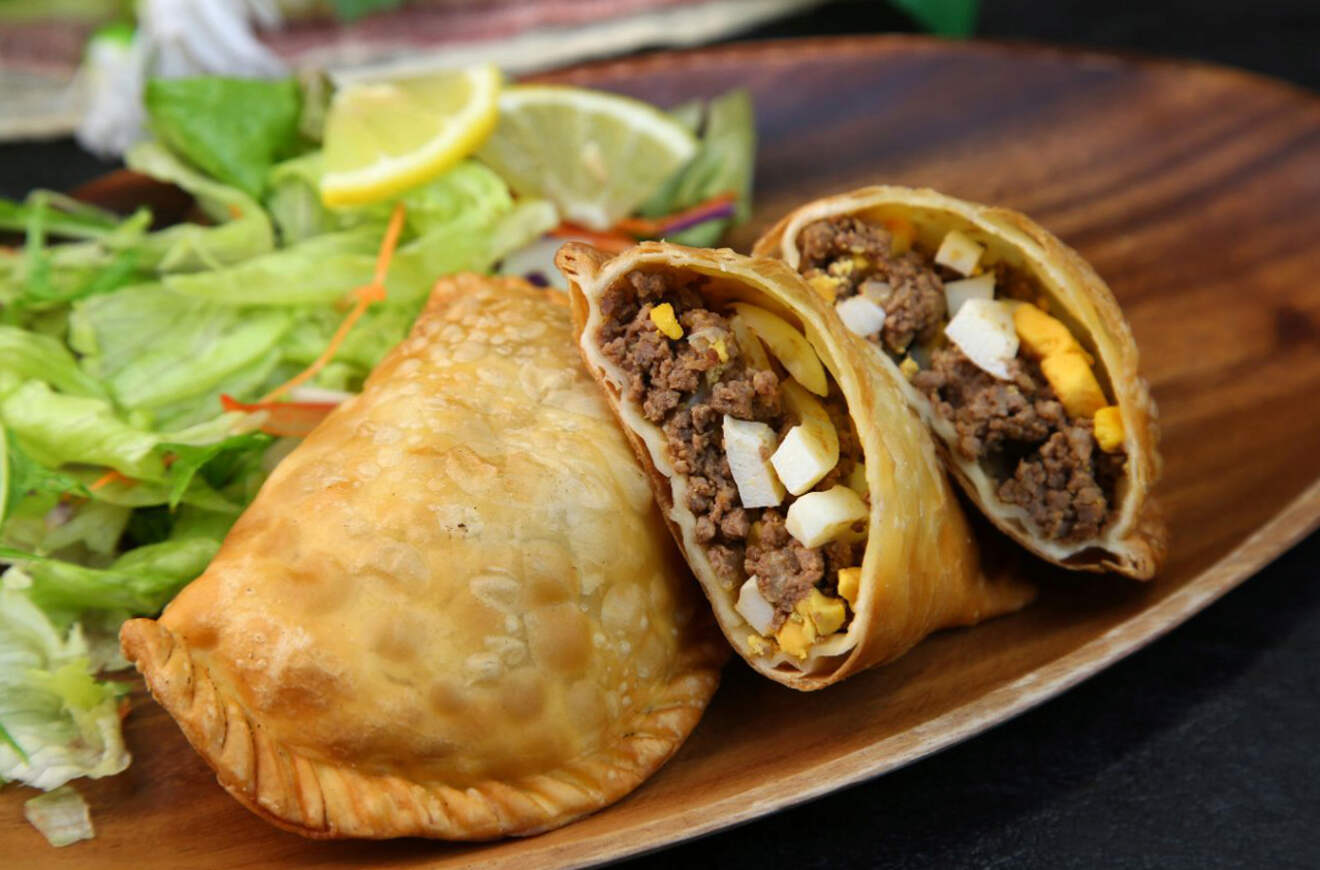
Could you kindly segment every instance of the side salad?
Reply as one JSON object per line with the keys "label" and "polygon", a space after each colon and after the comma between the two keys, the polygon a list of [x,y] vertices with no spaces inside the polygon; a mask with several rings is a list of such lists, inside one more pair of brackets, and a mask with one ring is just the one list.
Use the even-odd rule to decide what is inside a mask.
{"label": "side salad", "polygon": [[[185,190],[196,202],[190,220],[161,228],[145,207],[127,215],[111,213],[52,191],[36,190],[21,202],[0,200],[0,227],[14,244],[0,250],[0,778],[58,793],[29,801],[28,814],[58,844],[92,835],[85,805],[65,783],[120,773],[131,761],[120,730],[129,684],[106,676],[126,666],[118,651],[117,627],[130,616],[155,614],[210,562],[228,530],[278,461],[337,403],[357,390],[375,363],[405,335],[437,277],[461,270],[504,271],[548,282],[553,251],[566,236],[618,249],[644,237],[710,245],[748,212],[754,148],[753,110],[745,92],[735,92],[664,112],[625,98],[571,88],[499,85],[486,114],[467,112],[486,128],[453,131],[451,79],[355,85],[332,96],[323,79],[247,80],[207,77],[150,81],[143,97],[153,138],[126,153],[128,168]],[[356,182],[353,205],[327,207],[328,177]],[[420,153],[406,184],[390,171]]]}

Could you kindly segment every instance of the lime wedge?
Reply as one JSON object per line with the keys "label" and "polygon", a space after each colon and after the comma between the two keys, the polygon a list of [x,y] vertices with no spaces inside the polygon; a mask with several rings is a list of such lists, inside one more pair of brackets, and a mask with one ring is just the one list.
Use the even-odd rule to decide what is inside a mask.
{"label": "lime wedge", "polygon": [[478,157],[500,173],[520,196],[550,199],[566,220],[594,230],[606,230],[631,213],[697,152],[697,140],[682,124],[648,104],[614,94],[561,86],[532,85],[507,88],[499,97],[499,125],[478,151]]}
{"label": "lime wedge", "polygon": [[321,183],[321,198],[327,206],[361,205],[387,199],[438,175],[469,154],[489,135],[496,123],[502,74],[491,64],[391,81],[349,85],[336,93],[328,112],[324,137],[325,171]]}

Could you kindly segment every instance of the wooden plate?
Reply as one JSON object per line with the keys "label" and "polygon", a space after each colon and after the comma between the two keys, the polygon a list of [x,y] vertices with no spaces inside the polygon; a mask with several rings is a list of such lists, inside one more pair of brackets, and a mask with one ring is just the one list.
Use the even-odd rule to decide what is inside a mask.
{"label": "wooden plate", "polygon": [[1162,415],[1166,472],[1160,492],[1172,526],[1173,544],[1165,572],[1152,584],[1069,576],[1032,564],[1046,585],[1041,601],[1017,616],[930,639],[897,663],[812,696],[781,689],[735,663],[704,721],[675,759],[629,799],[591,818],[539,837],[472,847],[428,842],[313,842],[275,830],[228,799],[168,717],[139,691],[125,729],[136,761],[124,775],[79,786],[91,801],[98,839],[62,850],[50,849],[20,817],[25,789],[0,794],[0,854],[33,867],[207,867],[339,863],[351,865],[532,867],[581,865],[632,854],[732,825],[897,767],[978,732],[1062,691],[1184,621],[1320,524],[1320,226],[1320,101],[1285,85],[1229,70],[1023,47],[949,43],[913,38],[867,38],[738,46],[580,67],[548,78],[628,92],[665,105],[742,84],[755,94],[761,139],[755,220],[733,239],[742,250],[779,215],[806,199],[876,181],[921,184],[1026,211],[1079,249],[1110,282],[1133,325]]}

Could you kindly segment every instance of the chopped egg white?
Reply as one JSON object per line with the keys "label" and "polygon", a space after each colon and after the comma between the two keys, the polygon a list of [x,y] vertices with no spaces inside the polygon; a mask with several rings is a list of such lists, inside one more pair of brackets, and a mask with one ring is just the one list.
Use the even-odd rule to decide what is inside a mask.
{"label": "chopped egg white", "polygon": [[725,414],[723,421],[724,447],[742,506],[748,508],[778,506],[784,498],[785,490],[768,457],[775,451],[776,434],[766,423],[740,420]]}
{"label": "chopped egg white", "polygon": [[839,456],[837,437],[831,439],[825,436],[817,422],[809,421],[791,428],[769,460],[779,478],[791,494],[798,495],[807,492],[837,464]]}
{"label": "chopped egg white", "polygon": [[856,295],[843,300],[836,304],[836,311],[841,321],[851,332],[864,337],[875,335],[880,332],[884,325],[886,317],[885,310],[867,297],[860,295]]}
{"label": "chopped egg white", "polygon": [[1010,310],[1005,306],[993,300],[981,299],[969,299],[961,307],[958,313],[945,328],[945,335],[978,367],[997,378],[1006,380],[1009,376],[1008,363],[1017,356],[1019,342]]}
{"label": "chopped egg white", "polygon": [[764,598],[759,589],[757,577],[752,575],[741,587],[735,609],[747,622],[755,630],[762,635],[770,634],[775,614],[774,607]]}
{"label": "chopped egg white", "polygon": [[796,499],[789,507],[785,521],[785,529],[805,547],[817,547],[841,537],[854,523],[867,519],[869,508],[856,492],[842,485],[837,485],[823,492],[808,492]]}
{"label": "chopped egg white", "polygon": [[951,230],[943,239],[935,257],[935,263],[951,269],[965,276],[970,276],[976,267],[985,249],[959,230]]}
{"label": "chopped egg white", "polygon": [[965,302],[971,299],[993,299],[995,283],[995,278],[993,273],[988,272],[978,276],[944,283],[948,313],[950,317],[955,316]]}

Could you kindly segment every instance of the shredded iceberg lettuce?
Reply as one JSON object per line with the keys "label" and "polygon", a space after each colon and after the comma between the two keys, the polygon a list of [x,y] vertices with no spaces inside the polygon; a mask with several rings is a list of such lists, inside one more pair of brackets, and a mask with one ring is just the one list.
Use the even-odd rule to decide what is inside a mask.
{"label": "shredded iceberg lettuce", "polygon": [[103,777],[125,770],[130,760],[119,729],[121,688],[115,684],[97,681],[91,671],[88,648],[79,625],[61,632],[23,590],[9,587],[9,571],[0,593],[0,727],[0,777],[47,790],[54,789],[77,777]]}
{"label": "shredded iceberg lettuce", "polygon": [[30,799],[24,803],[24,817],[43,835],[52,846],[60,847],[95,837],[87,803],[71,785],[64,785],[54,790]]}

